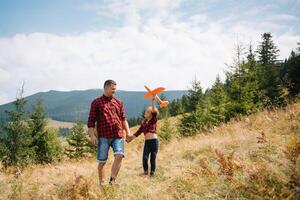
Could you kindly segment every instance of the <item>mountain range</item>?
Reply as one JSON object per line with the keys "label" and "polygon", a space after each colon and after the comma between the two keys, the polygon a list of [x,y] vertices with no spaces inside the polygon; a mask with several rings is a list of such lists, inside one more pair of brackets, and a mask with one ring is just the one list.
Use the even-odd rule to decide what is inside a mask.
{"label": "mountain range", "polygon": [[[45,92],[41,92],[25,97],[27,101],[26,107],[26,111],[30,112],[33,110],[33,106],[37,101],[40,98],[45,106],[48,117],[55,120],[62,121],[73,122],[80,119],[87,122],[88,113],[92,100],[103,94],[103,90],[99,89],[90,89],[88,90],[58,91],[52,90]],[[116,97],[121,100],[124,104],[126,112],[126,116],[129,118],[141,116],[141,114],[146,107],[150,104],[150,100],[145,99],[144,96],[145,92],[139,91],[131,91],[117,90]],[[167,100],[171,101],[180,98],[188,92],[184,90],[173,90],[171,91],[166,91],[163,93]],[[12,102],[6,104],[0,105],[0,119],[3,120],[7,119],[7,115],[5,110],[10,110],[14,109]]]}

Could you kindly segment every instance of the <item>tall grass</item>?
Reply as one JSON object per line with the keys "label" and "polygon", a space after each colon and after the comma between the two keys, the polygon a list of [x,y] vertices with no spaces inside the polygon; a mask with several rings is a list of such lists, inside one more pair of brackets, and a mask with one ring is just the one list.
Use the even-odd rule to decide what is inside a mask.
{"label": "tall grass", "polygon": [[[50,165],[36,165],[25,169],[21,172],[15,169],[0,172],[0,199],[142,199],[263,199],[300,199],[300,102],[283,109],[277,109],[272,111],[265,111],[223,124],[210,130],[209,134],[204,133],[189,137],[173,137],[165,142],[158,154],[156,176],[152,178],[138,175],[142,172],[141,158],[144,139],[140,137],[126,145],[126,156],[124,160],[117,181],[120,186],[113,187],[109,186],[99,187],[97,173],[97,163],[94,158],[77,161],[70,160]],[[107,168],[108,177],[113,158],[112,151],[110,153]],[[176,127],[176,118],[169,120],[172,128]],[[160,122],[159,129],[163,126],[164,122]]]}

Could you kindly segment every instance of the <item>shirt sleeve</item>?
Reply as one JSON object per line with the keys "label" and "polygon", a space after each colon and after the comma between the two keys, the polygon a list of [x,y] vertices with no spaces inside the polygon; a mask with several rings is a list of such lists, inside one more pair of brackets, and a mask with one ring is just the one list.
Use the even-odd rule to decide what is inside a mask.
{"label": "shirt sleeve", "polygon": [[121,102],[120,115],[120,119],[123,121],[127,120],[126,119],[125,113],[125,109],[123,103],[124,102]]}
{"label": "shirt sleeve", "polygon": [[152,112],[151,124],[152,123],[156,123],[158,119],[157,118],[157,112]]}
{"label": "shirt sleeve", "polygon": [[135,132],[137,133],[132,134],[137,137],[143,132],[143,127],[142,129],[143,125],[141,125],[137,131]]}
{"label": "shirt sleeve", "polygon": [[96,101],[94,101],[91,103],[90,110],[88,120],[88,125],[87,123],[88,128],[94,128],[95,126],[97,111]]}

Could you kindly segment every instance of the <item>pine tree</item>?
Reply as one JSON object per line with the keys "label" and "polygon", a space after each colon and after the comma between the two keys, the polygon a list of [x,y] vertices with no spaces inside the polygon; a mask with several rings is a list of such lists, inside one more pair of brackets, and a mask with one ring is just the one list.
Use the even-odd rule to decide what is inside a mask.
{"label": "pine tree", "polygon": [[216,108],[212,103],[211,98],[208,96],[204,96],[206,97],[202,99],[202,104],[198,104],[196,109],[195,111],[190,113],[191,114],[185,114],[183,118],[182,117],[181,122],[179,126],[180,134],[184,136],[189,136],[194,135],[200,132],[205,131],[220,123],[224,118],[224,117],[217,112],[216,113]]}
{"label": "pine tree", "polygon": [[235,55],[233,60],[233,64],[226,73],[226,79],[225,83],[226,91],[227,92],[230,99],[230,103],[227,106],[227,110],[226,119],[230,119],[230,118],[245,114],[246,114],[246,111],[244,107],[245,98],[244,91],[245,93],[244,86],[245,82],[244,79],[244,75],[246,70],[245,67],[244,54],[244,49],[245,49],[242,44],[238,42],[236,45],[235,50]]}
{"label": "pine tree", "polygon": [[229,119],[227,117],[226,119],[227,113],[227,106],[229,103],[229,98],[224,86],[222,82],[221,81],[219,76],[217,76],[216,80],[211,89],[207,92],[206,97],[206,102],[209,101],[211,106],[210,109],[209,107],[211,113],[214,117],[214,121],[213,125],[216,125]]}
{"label": "pine tree", "polygon": [[183,113],[184,113],[188,112],[190,104],[189,106],[189,99],[187,95],[183,95],[181,99],[181,106],[182,104]]}
{"label": "pine tree", "polygon": [[200,131],[204,131],[209,129],[220,124],[221,122],[225,122],[226,120],[227,105],[229,101],[229,99],[223,84],[218,75],[216,80],[211,89],[208,89],[205,93],[202,103],[197,105],[196,111],[191,113],[191,114],[184,117],[182,122],[189,127],[185,131],[187,135],[191,135],[195,134]]}
{"label": "pine tree", "polygon": [[[195,89],[189,91],[189,103],[197,106],[192,109],[188,107],[187,111],[191,113],[184,114],[179,125],[180,135],[187,136],[193,135],[211,128],[222,122],[226,122],[232,118],[251,114],[256,112],[264,106],[270,105],[280,106],[285,104],[284,98],[290,93],[293,97],[300,92],[300,53],[296,53],[292,52],[290,58],[285,63],[283,70],[283,76],[279,75],[279,69],[283,69],[276,60],[279,51],[272,40],[272,34],[266,33],[261,36],[263,40],[258,48],[258,61],[254,58],[256,57],[251,44],[246,55],[242,44],[237,43],[235,55],[233,64],[226,73],[226,80],[224,85],[218,76],[211,89],[206,90],[205,94],[200,98],[193,98],[201,96],[196,95]],[[287,92],[287,87],[280,78],[283,77],[287,80],[290,92]],[[193,88],[197,88],[200,92],[200,84],[193,84]],[[300,47],[297,49],[300,51]]]}
{"label": "pine tree", "polygon": [[184,112],[184,110],[182,104],[182,100],[180,99],[176,99],[172,101],[169,106],[169,113],[171,116],[175,116],[181,114],[185,113]]}
{"label": "pine tree", "polygon": [[267,98],[268,104],[275,105],[279,105],[284,101],[281,97],[282,91],[283,88],[281,87],[282,83],[279,78],[279,68],[278,64],[276,64],[279,51],[273,41],[271,33],[265,33],[263,34],[262,35],[262,40],[258,47],[257,51],[259,60],[258,60],[261,65],[262,68],[261,73],[262,84],[261,85],[264,92],[264,94]]}
{"label": "pine tree", "polygon": [[185,136],[191,136],[197,134],[200,130],[201,132],[201,125],[197,122],[199,122],[198,117],[198,112],[194,111],[190,113],[185,113],[180,121],[179,127],[179,131],[180,135]]}
{"label": "pine tree", "polygon": [[204,95],[202,91],[201,83],[195,78],[191,83],[191,87],[188,92],[187,98],[183,100],[188,100],[182,104],[186,105],[186,111],[191,113],[188,113],[184,114],[179,125],[179,133],[184,136],[190,136],[196,134],[200,131],[203,126],[199,122],[202,120],[198,118],[201,114],[203,106],[204,100]]}
{"label": "pine tree", "polygon": [[[246,56],[246,60],[241,61],[237,62],[231,67],[231,71],[227,72],[226,89],[230,98],[230,103],[226,105],[228,106],[227,110],[226,119],[228,119],[242,115],[247,115],[256,112],[262,105],[265,98],[264,93],[261,82],[262,78],[261,68],[261,64],[255,60],[255,55],[252,49],[252,45],[250,44],[248,52]],[[237,51],[242,48],[237,48],[236,59],[240,58],[241,53]]]}
{"label": "pine tree", "polygon": [[247,62],[242,65],[243,69],[244,67],[243,74],[243,93],[244,107],[246,111],[246,114],[250,114],[255,112],[262,107],[264,101],[265,95],[264,97],[263,91],[261,87],[261,65],[255,59],[255,54],[254,54],[252,49],[252,45],[250,43],[247,58]]}
{"label": "pine tree", "polygon": [[294,97],[300,93],[300,51],[299,54],[297,54],[293,51],[292,51],[289,57],[285,62],[282,68],[281,73],[281,79],[284,80],[286,88],[288,88],[289,94],[292,97]]}
{"label": "pine tree", "polygon": [[175,130],[172,125],[171,126],[170,120],[169,118],[165,118],[163,121],[163,124],[159,131],[159,134],[158,135],[160,139],[161,140],[165,142],[169,142],[174,135],[176,134]]}
{"label": "pine tree", "polygon": [[2,146],[2,151],[6,152],[2,158],[2,162],[4,167],[11,166],[19,166],[23,167],[35,161],[35,152],[32,146],[33,137],[32,139],[30,128],[29,130],[27,120],[25,109],[26,101],[22,96],[24,91],[22,86],[20,95],[13,103],[15,109],[10,111],[5,111],[8,115],[9,121],[3,126],[3,130],[4,134],[1,134]]}
{"label": "pine tree", "polygon": [[245,70],[243,66],[244,64],[244,57],[243,59],[244,53],[244,45],[239,42],[237,42],[235,46],[235,55],[233,59],[233,65],[229,65],[229,69],[226,73],[226,83],[231,99],[235,100],[233,101],[241,102],[241,94],[243,78],[244,70]]}
{"label": "pine tree", "polygon": [[86,153],[90,151],[89,146],[90,148],[89,142],[86,131],[84,128],[84,123],[81,121],[77,121],[75,125],[72,127],[68,138],[67,137],[67,141],[69,145],[65,152],[68,157],[77,159],[83,157],[85,154]]}
{"label": "pine tree", "polygon": [[60,159],[61,154],[62,150],[60,142],[58,137],[58,133],[57,130],[51,129],[46,129],[47,121],[47,115],[46,115],[44,106],[41,99],[38,99],[36,104],[34,105],[33,109],[33,113],[30,114],[30,118],[29,125],[32,135],[33,139],[32,146],[34,147],[36,154],[36,162],[41,163],[49,163]]}
{"label": "pine tree", "polygon": [[263,33],[262,36],[262,41],[258,47],[257,53],[258,53],[259,62],[264,66],[268,66],[274,64],[275,64],[276,61],[278,56],[279,51],[273,41],[271,33]]}
{"label": "pine tree", "polygon": [[195,77],[191,84],[191,88],[188,91],[188,105],[187,110],[188,112],[195,111],[197,107],[198,104],[201,104],[202,100],[203,100],[204,94],[203,94],[201,85],[200,81],[198,81],[196,77]]}

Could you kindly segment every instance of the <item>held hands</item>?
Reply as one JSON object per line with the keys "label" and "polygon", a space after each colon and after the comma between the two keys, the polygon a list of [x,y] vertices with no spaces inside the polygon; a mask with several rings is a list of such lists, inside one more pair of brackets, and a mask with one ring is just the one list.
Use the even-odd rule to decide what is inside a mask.
{"label": "held hands", "polygon": [[135,137],[134,135],[130,134],[128,136],[127,134],[126,141],[127,143],[131,142]]}

